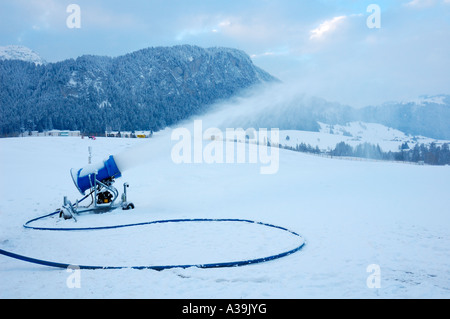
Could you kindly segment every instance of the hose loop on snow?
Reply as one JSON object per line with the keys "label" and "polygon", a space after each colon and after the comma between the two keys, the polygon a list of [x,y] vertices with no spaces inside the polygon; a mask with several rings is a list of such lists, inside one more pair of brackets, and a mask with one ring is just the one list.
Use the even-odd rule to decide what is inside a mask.
{"label": "hose loop on snow", "polygon": [[[89,231],[141,226],[147,225],[167,223],[206,222],[233,222],[250,223],[278,229],[289,233],[301,239],[301,243],[296,247],[290,250],[277,254],[260,258],[229,262],[198,264],[176,265],[159,265],[137,266],[102,266],[76,265],[80,269],[86,269],[93,270],[102,269],[106,270],[117,269],[149,269],[161,271],[166,269],[195,267],[200,268],[215,268],[236,267],[266,262],[288,256],[304,248],[305,242],[300,235],[286,228],[266,223],[243,219],[183,219],[161,220],[152,221],[139,223],[109,226],[78,228],[59,228],[37,227],[31,226],[32,223],[42,219],[50,217],[59,213],[59,211],[53,213],[29,220],[23,226],[28,229],[48,231]],[[27,262],[57,268],[67,268],[75,265],[72,264],[55,262],[28,257],[10,252],[0,249],[0,254],[13,258]]]}

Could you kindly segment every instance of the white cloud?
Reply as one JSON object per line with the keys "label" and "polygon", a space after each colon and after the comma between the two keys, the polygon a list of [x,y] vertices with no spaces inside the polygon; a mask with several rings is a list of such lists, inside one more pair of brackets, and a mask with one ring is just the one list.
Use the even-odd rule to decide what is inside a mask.
{"label": "white cloud", "polygon": [[204,35],[221,33],[227,27],[231,24],[231,22],[218,16],[200,15],[196,15],[189,18],[182,22],[183,29],[178,31],[175,40],[178,41],[184,41],[187,39]]}
{"label": "white cloud", "polygon": [[190,37],[194,37],[197,36],[204,34],[211,33],[217,33],[220,31],[214,28],[203,28],[201,29],[186,29],[181,31],[176,35],[175,40],[178,41],[183,41]]}
{"label": "white cloud", "polygon": [[[432,6],[436,4],[436,0],[411,0],[411,1],[405,4],[405,6],[413,8],[423,8]],[[450,0],[444,0],[444,2],[448,2]]]}
{"label": "white cloud", "polygon": [[225,20],[221,21],[218,25],[218,26],[223,28],[224,27],[229,27],[231,24],[232,23],[228,20]]}
{"label": "white cloud", "polygon": [[250,57],[253,59],[261,58],[262,57],[281,56],[285,56],[290,54],[290,49],[286,47],[282,47],[284,48],[279,48],[275,50],[268,50],[258,54],[252,54]]}
{"label": "white cloud", "polygon": [[232,39],[247,43],[253,43],[268,42],[270,39],[279,38],[279,29],[274,28],[272,22],[254,17],[251,19],[245,19],[237,15],[235,16],[225,16],[215,15],[207,16],[195,15],[187,19],[182,24],[182,29],[177,32],[175,39],[178,41],[184,41],[194,37],[207,36],[213,34],[221,34],[225,38]]}
{"label": "white cloud", "polygon": [[310,40],[322,38],[326,33],[328,33],[334,31],[341,22],[346,19],[346,16],[337,16],[330,20],[327,20],[321,24],[316,28],[310,31]]}
{"label": "white cloud", "polygon": [[[41,0],[43,1],[33,0],[28,1],[22,0],[18,0],[14,3],[17,7],[22,9],[25,14],[24,19],[24,24],[28,23],[31,30],[38,31],[43,30],[47,30],[51,28],[55,28],[65,21],[65,17],[66,13],[65,8],[63,4],[55,0]],[[64,22],[61,26],[65,27]]]}
{"label": "white cloud", "polygon": [[275,56],[276,54],[277,53],[270,51],[266,51],[268,52],[264,52],[259,54],[252,54],[250,57],[253,59],[261,57],[271,56]]}

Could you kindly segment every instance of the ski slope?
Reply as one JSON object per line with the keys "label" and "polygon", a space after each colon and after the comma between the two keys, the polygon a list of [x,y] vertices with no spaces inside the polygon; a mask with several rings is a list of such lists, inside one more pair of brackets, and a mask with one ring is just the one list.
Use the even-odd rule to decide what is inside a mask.
{"label": "ski slope", "polygon": [[[94,140],[66,137],[35,137],[0,139],[0,248],[32,257],[70,263],[101,263],[128,265],[147,263],[198,263],[255,257],[288,249],[297,243],[286,234],[251,225],[216,224],[212,225],[192,224],[148,226],[92,232],[74,232],[64,233],[28,230],[21,226],[28,220],[52,212],[61,205],[65,195],[73,201],[81,197],[73,184],[69,172],[70,168],[81,168],[88,163],[88,146],[92,146],[94,163],[114,154],[141,154],[115,185],[121,191],[122,182],[129,182],[128,197],[136,206],[136,210],[98,215],[81,216],[75,226],[99,226],[167,219],[202,218],[231,218],[248,219],[282,226],[300,234],[307,243],[302,250],[285,258],[260,264],[234,268],[204,269],[193,268],[158,271],[148,270],[81,270],[79,288],[69,288],[68,281],[73,272],[62,269],[54,269],[0,256],[0,298],[450,298],[450,210],[450,167],[422,166],[385,162],[335,160],[279,149],[279,171],[272,175],[260,175],[260,164],[175,164],[170,156],[174,144],[167,129],[151,139],[130,139],[98,138]],[[379,265],[380,288],[370,288],[368,266]],[[42,223],[59,227],[75,221],[51,219]]]}

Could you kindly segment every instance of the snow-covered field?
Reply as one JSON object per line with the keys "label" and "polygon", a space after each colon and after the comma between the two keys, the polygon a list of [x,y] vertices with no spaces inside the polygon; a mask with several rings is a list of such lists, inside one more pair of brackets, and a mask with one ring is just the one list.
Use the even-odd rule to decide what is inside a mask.
{"label": "snow-covered field", "polygon": [[444,140],[439,140],[421,136],[414,136],[408,135],[398,130],[376,123],[352,122],[345,125],[331,125],[320,123],[320,132],[316,132],[292,130],[286,130],[280,131],[280,144],[284,146],[290,146],[295,148],[297,144],[303,143],[307,145],[310,144],[314,149],[317,145],[321,151],[329,151],[334,149],[338,143],[343,142],[354,147],[360,144],[367,143],[380,146],[381,150],[385,152],[398,152],[402,144],[406,142],[412,150],[416,144],[424,144],[428,146],[433,142],[439,146],[445,143],[450,143],[450,141]]}
{"label": "snow-covered field", "polygon": [[121,192],[123,182],[129,182],[128,197],[137,207],[132,211],[118,211],[108,214],[79,216],[78,222],[53,219],[40,222],[50,226],[97,226],[182,218],[232,218],[249,219],[282,226],[301,234],[306,243],[305,247],[293,255],[265,263],[243,267],[212,269],[187,268],[159,271],[149,270],[80,270],[79,289],[67,284],[74,272],[31,264],[0,255],[0,298],[450,298],[450,196],[450,167],[421,166],[387,162],[360,162],[323,158],[279,149],[279,171],[272,175],[260,175],[260,164],[176,164],[172,161],[170,131],[165,131],[150,139],[96,139],[37,137],[0,139],[0,249],[36,258],[72,264],[149,265],[217,262],[259,257],[284,251],[297,245],[299,238],[255,224],[223,223],[206,223],[166,224],[100,231],[58,232],[28,230],[21,227],[27,220],[52,212],[61,205],[65,195],[73,201],[80,196],[70,177],[69,168],[82,168],[88,163],[88,145],[93,148],[93,162],[101,161],[112,154],[135,154],[141,163],[126,170],[115,185]]}

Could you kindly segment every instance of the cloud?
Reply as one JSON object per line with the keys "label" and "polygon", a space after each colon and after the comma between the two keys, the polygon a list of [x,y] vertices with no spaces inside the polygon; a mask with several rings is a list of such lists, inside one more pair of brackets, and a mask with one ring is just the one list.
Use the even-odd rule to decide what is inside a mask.
{"label": "cloud", "polygon": [[179,26],[179,30],[176,33],[175,40],[179,42],[182,41],[187,41],[191,40],[196,37],[206,36],[222,32],[223,28],[230,23],[222,17],[210,15],[202,14],[192,16],[185,17],[178,22]]}
{"label": "cloud", "polygon": [[189,38],[207,34],[216,33],[218,32],[218,30],[213,28],[203,28],[201,29],[186,29],[182,30],[176,35],[175,40],[178,41],[184,41]]}
{"label": "cloud", "polygon": [[285,56],[290,54],[290,49],[287,47],[283,47],[275,50],[268,50],[261,53],[255,54],[251,54],[251,56],[249,56],[253,59],[256,59],[264,57],[268,57]]}
{"label": "cloud", "polygon": [[[273,47],[280,47],[285,45],[287,37],[292,37],[292,33],[288,32],[282,22],[272,17],[260,16],[255,14],[250,17],[238,15],[194,15],[184,18],[177,23],[179,29],[175,32],[174,39],[178,42],[188,42],[203,45],[216,45],[219,41],[222,46],[231,46],[241,48],[248,48],[244,51],[255,52],[263,52],[268,51]],[[296,30],[295,37],[298,37],[298,30]]]}
{"label": "cloud", "polygon": [[27,1],[21,0],[17,0],[15,4],[23,13],[23,22],[29,25],[29,29],[36,31],[45,30],[55,28],[59,25],[66,26],[62,23],[60,23],[65,21],[66,8],[60,2],[53,0],[45,0],[39,1],[35,0]]}
{"label": "cloud", "polygon": [[341,1],[243,0],[213,1],[196,0],[188,1],[177,0],[161,1],[132,1],[128,7],[115,0],[79,0],[72,2],[80,5],[82,25],[80,30],[67,29],[66,22],[68,0],[16,0],[12,1],[0,1],[0,41],[8,45],[20,42],[38,52],[50,62],[83,54],[119,55],[149,46],[172,45],[186,43],[204,47],[219,46],[238,48],[248,53],[257,65],[285,82],[297,80],[302,90],[345,103],[361,105],[395,97],[406,92],[415,95],[448,92],[450,68],[450,49],[448,21],[448,11],[450,0],[378,0],[384,22],[380,29],[367,28],[367,6],[371,1]]}
{"label": "cloud", "polygon": [[224,20],[219,23],[218,28],[226,35],[233,38],[237,39],[241,39],[245,41],[264,42],[268,39],[272,39],[277,29],[273,27],[272,23],[263,17],[259,17],[255,16],[250,19],[245,19],[239,16],[234,16]]}
{"label": "cloud", "polygon": [[262,57],[273,56],[277,55],[278,54],[272,51],[268,51],[266,52],[265,52],[257,54],[252,54],[250,57],[253,59]]}
{"label": "cloud", "polygon": [[[411,1],[405,4],[405,6],[413,8],[424,8],[433,6],[436,4],[436,0],[411,0]],[[444,2],[450,1],[448,0],[444,0]]]}
{"label": "cloud", "polygon": [[89,28],[98,29],[102,29],[115,30],[119,29],[123,31],[128,30],[136,30],[139,28],[143,28],[146,26],[137,15],[131,13],[114,11],[107,7],[96,6],[95,4],[90,4],[90,3],[81,7],[81,16],[83,23],[84,27]]}
{"label": "cloud", "polygon": [[338,26],[341,22],[347,18],[346,16],[337,16],[330,20],[327,20],[321,24],[316,28],[310,31],[310,38],[311,40],[315,39],[319,39],[321,38],[327,33],[334,31]]}

